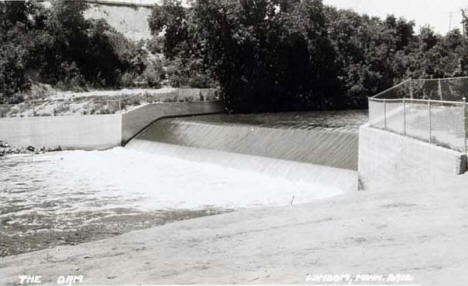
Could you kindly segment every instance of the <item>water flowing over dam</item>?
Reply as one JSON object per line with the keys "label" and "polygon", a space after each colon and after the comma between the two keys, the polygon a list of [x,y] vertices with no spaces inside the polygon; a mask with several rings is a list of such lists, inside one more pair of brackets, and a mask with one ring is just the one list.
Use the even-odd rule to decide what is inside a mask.
{"label": "water flowing over dam", "polygon": [[279,114],[235,115],[212,115],[161,119],[150,125],[127,145],[127,149],[166,155],[189,160],[207,162],[232,168],[266,173],[273,176],[300,181],[313,182],[348,191],[356,189],[357,179],[356,175],[358,155],[358,126],[367,120],[366,111],[339,111],[334,112],[285,113]]}
{"label": "water flowing over dam", "polygon": [[[243,208],[294,205],[332,197],[357,190],[357,174],[356,170],[358,125],[367,120],[366,112],[359,111],[327,112],[245,115],[213,115],[163,119],[155,122],[125,146],[103,151],[66,151],[41,154],[22,154],[3,157],[0,169],[0,178],[3,188],[0,194],[4,207],[0,213],[0,219],[8,223],[3,226],[3,240],[0,246],[0,256],[11,255],[63,244],[89,241],[177,220],[190,218]],[[22,235],[25,228],[33,230]]]}

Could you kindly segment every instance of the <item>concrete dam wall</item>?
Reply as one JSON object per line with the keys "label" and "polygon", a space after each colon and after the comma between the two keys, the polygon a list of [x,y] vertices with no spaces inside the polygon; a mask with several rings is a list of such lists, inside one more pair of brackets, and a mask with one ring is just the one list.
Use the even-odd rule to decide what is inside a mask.
{"label": "concrete dam wall", "polygon": [[0,140],[5,141],[15,147],[23,147],[32,146],[39,150],[41,148],[52,149],[59,147],[65,149],[98,150],[112,148],[121,144],[122,136],[122,118],[121,114],[110,114],[112,115],[60,116],[38,117],[28,117],[0,118]]}
{"label": "concrete dam wall", "polygon": [[51,149],[59,147],[63,149],[99,150],[117,147],[126,142],[155,120],[168,116],[184,116],[198,114],[210,114],[223,112],[225,107],[219,102],[178,102],[176,103],[162,103],[148,104],[124,113],[105,115],[81,115],[65,116],[0,118],[0,140],[5,141],[15,147],[23,147],[32,146],[38,149],[42,148]]}
{"label": "concrete dam wall", "polygon": [[147,148],[151,142],[222,151],[306,163],[351,170],[357,170],[358,152],[358,134],[352,131],[326,130],[320,129],[304,130],[292,128],[279,128],[261,127],[254,125],[199,121],[195,118],[172,118],[157,121],[135,138],[128,146],[132,148]]}
{"label": "concrete dam wall", "polygon": [[467,171],[467,159],[466,154],[430,144],[426,142],[386,131],[373,128],[366,124],[361,127],[359,134],[360,138],[359,149],[359,190],[383,190],[400,186],[412,186],[416,188],[422,186],[435,185],[441,182],[455,178]]}
{"label": "concrete dam wall", "polygon": [[358,135],[355,130],[342,130],[316,127],[309,130],[293,128],[269,127],[263,126],[257,122],[250,124],[242,124],[232,122],[235,116],[225,115],[217,116],[201,116],[182,118],[168,118],[156,121],[128,143],[126,148],[147,153],[153,153],[200,162],[206,162],[224,166],[230,168],[264,173],[272,176],[300,182],[314,183],[324,187],[335,188],[345,191],[355,191],[357,187]]}
{"label": "concrete dam wall", "polygon": [[146,127],[154,121],[169,116],[177,116],[198,115],[220,113],[224,112],[224,105],[220,102],[180,102],[178,103],[164,103],[144,105],[138,108],[125,113],[122,116],[122,144],[126,143]]}

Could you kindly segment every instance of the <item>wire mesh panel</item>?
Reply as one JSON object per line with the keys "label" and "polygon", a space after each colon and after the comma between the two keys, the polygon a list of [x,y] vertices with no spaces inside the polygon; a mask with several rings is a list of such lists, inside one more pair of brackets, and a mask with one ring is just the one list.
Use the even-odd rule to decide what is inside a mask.
{"label": "wire mesh panel", "polygon": [[437,79],[425,79],[411,80],[411,84],[413,92],[413,98],[418,99],[426,99],[446,101],[462,101],[464,97],[468,96],[468,77],[459,77],[461,78]]}
{"label": "wire mesh panel", "polygon": [[440,90],[439,87],[438,81],[434,80],[412,80],[411,83],[411,89],[412,95],[411,99],[437,100],[442,100],[442,95]]}
{"label": "wire mesh panel", "polygon": [[378,128],[385,128],[385,120],[384,116],[385,114],[384,105],[384,101],[383,101],[371,99],[369,101],[369,121],[371,126]]}
{"label": "wire mesh panel", "polygon": [[463,103],[455,103],[431,102],[431,143],[444,147],[459,151],[465,151],[465,109]]}
{"label": "wire mesh panel", "polygon": [[411,80],[409,80],[399,84],[380,93],[375,96],[374,97],[374,98],[385,99],[401,99],[409,96],[411,92]]}
{"label": "wire mesh panel", "polygon": [[408,80],[396,86],[384,91],[369,99],[369,114],[371,126],[381,128],[386,130],[418,139],[440,146],[454,150],[466,152],[466,138],[468,123],[466,112],[466,99],[468,95],[468,76],[458,78]]}
{"label": "wire mesh panel", "polygon": [[406,105],[403,100],[390,100],[385,102],[386,108],[386,129],[393,132],[401,134],[405,133],[405,121],[404,123],[405,115],[405,111]]}
{"label": "wire mesh panel", "polygon": [[406,135],[408,136],[426,141],[430,141],[430,128],[431,122],[428,103],[424,101],[409,101],[405,103],[406,117]]}
{"label": "wire mesh panel", "polygon": [[468,78],[461,78],[463,79],[441,80],[440,83],[440,88],[443,100],[446,101],[461,101],[468,96]]}

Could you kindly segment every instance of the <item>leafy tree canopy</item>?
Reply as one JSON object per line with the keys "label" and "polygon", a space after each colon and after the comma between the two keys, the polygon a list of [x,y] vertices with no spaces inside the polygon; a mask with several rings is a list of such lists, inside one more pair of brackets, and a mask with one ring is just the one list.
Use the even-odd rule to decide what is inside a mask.
{"label": "leafy tree canopy", "polygon": [[167,57],[180,63],[180,69],[189,66],[198,70],[198,74],[205,74],[218,82],[229,110],[241,112],[352,108],[366,108],[368,97],[407,78],[456,76],[467,74],[468,61],[465,40],[457,29],[444,36],[438,35],[430,27],[423,27],[418,35],[414,30],[414,22],[392,16],[382,19],[325,6],[318,0],[198,0],[193,2],[190,8],[184,8],[179,0],[165,0],[162,6],[155,7],[149,22],[155,38],[162,39],[163,51]]}

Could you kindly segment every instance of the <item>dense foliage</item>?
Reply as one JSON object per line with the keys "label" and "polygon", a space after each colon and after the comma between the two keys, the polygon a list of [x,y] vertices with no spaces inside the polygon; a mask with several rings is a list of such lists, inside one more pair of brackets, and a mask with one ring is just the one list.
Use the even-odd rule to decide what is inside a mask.
{"label": "dense foliage", "polygon": [[192,0],[190,7],[183,6],[181,0],[164,0],[161,6],[155,5],[148,23],[154,37],[147,43],[132,43],[102,20],[86,19],[82,14],[88,7],[83,0],[70,1],[54,0],[50,10],[34,1],[0,1],[0,102],[18,102],[23,100],[21,91],[27,90],[34,82],[47,83],[62,89],[111,88],[138,86],[158,86],[165,80],[173,86],[209,87],[219,86],[229,111],[241,112],[311,110],[367,107],[367,97],[408,78],[430,78],[468,75],[468,56],[466,40],[457,29],[443,36],[437,34],[428,26],[415,33],[413,22],[391,16],[381,19],[325,6],[318,0]]}
{"label": "dense foliage", "polygon": [[162,50],[167,57],[180,63],[180,70],[190,70],[194,74],[204,74],[217,80],[229,109],[233,111],[269,111],[356,108],[366,107],[367,97],[410,77],[417,78],[443,77],[466,75],[468,71],[468,61],[465,40],[457,29],[444,36],[438,35],[430,27],[424,27],[419,34],[415,34],[413,22],[389,16],[384,20],[360,15],[354,12],[323,6],[321,0],[194,0],[190,8],[184,8],[179,0],[166,0],[161,7],[155,7],[149,22],[155,38],[164,45]]}
{"label": "dense foliage", "polygon": [[166,74],[170,84],[175,87],[190,87],[201,88],[215,86],[216,84],[210,74],[210,70],[203,65],[202,57],[200,51],[196,46],[197,37],[194,37],[194,23],[189,21],[192,11],[187,9],[182,6],[180,1],[165,1],[162,6],[155,6],[149,19],[149,26],[154,36],[153,41],[154,45],[152,51],[154,53],[163,53],[165,58]]}
{"label": "dense foliage", "polygon": [[468,71],[462,64],[465,51],[464,39],[458,30],[452,31],[445,36],[436,35],[430,27],[423,27],[417,36],[414,31],[414,23],[401,18],[397,19],[393,16],[389,16],[384,20],[359,15],[354,12],[326,8],[329,26],[329,36],[336,51],[336,61],[340,67],[338,76],[343,87],[348,106],[357,107],[365,106],[367,97],[372,95],[408,78],[439,78],[465,75]]}
{"label": "dense foliage", "polygon": [[149,62],[146,50],[141,45],[130,42],[112,28],[103,20],[89,20],[84,18],[83,13],[87,8],[87,4],[83,1],[60,1],[52,1],[53,5],[49,10],[33,1],[18,1],[0,2],[0,102],[7,102],[14,103],[22,100],[19,91],[27,89],[30,84],[34,82],[47,83],[63,89],[79,89],[91,87],[109,87],[130,86],[136,82],[143,81],[145,85],[156,86],[160,83],[161,64],[156,61]]}

